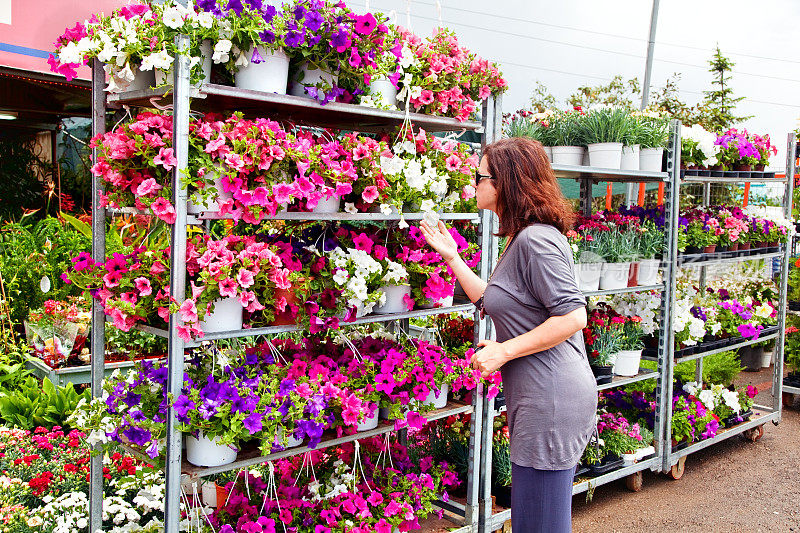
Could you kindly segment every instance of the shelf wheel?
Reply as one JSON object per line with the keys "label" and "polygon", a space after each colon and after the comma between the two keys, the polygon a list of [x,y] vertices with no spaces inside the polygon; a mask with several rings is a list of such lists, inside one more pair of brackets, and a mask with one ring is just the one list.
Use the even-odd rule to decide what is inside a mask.
{"label": "shelf wheel", "polygon": [[763,424],[748,430],[743,433],[744,438],[752,442],[756,442],[763,436],[764,432],[764,426]]}
{"label": "shelf wheel", "polygon": [[673,480],[677,480],[681,479],[684,473],[685,469],[686,456],[682,456],[684,457],[680,457],[677,463],[671,467],[670,473],[669,473]]}
{"label": "shelf wheel", "polygon": [[643,483],[643,473],[644,472],[640,471],[627,476],[625,480],[626,486],[630,491],[634,492],[638,492],[641,490]]}

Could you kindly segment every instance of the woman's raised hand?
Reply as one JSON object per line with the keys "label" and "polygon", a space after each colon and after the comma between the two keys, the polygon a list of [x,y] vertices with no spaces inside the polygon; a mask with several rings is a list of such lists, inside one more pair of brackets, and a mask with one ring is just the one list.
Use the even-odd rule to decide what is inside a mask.
{"label": "woman's raised hand", "polygon": [[424,221],[420,222],[420,228],[424,237],[426,238],[427,242],[435,251],[439,253],[446,262],[449,262],[457,256],[458,252],[456,243],[452,236],[449,232],[445,224],[440,220],[437,227],[433,228]]}

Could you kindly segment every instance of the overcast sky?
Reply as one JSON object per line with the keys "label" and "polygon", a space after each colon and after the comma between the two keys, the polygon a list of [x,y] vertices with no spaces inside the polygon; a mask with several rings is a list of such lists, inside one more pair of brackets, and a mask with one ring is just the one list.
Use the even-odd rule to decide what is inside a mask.
{"label": "overcast sky", "polygon": [[[440,11],[435,0],[369,0],[371,11],[397,12],[398,23],[406,26],[409,8],[411,29],[421,36],[427,36],[440,23],[455,30],[461,43],[480,55],[499,62],[510,85],[503,102],[504,111],[514,111],[526,105],[536,81],[542,81],[561,102],[580,86],[605,83],[615,75],[643,80],[652,0],[492,0],[439,0]],[[739,115],[756,115],[742,126],[755,133],[768,133],[781,151],[772,161],[772,167],[785,168],[786,133],[795,128],[800,111],[800,54],[795,39],[800,21],[800,0],[660,0],[652,80],[653,85],[661,85],[675,72],[681,73],[681,98],[690,105],[702,100],[702,91],[710,88],[711,76],[707,64],[716,43],[735,64],[732,81],[735,95],[747,97],[736,110]],[[354,10],[364,11],[366,0],[345,0]]]}

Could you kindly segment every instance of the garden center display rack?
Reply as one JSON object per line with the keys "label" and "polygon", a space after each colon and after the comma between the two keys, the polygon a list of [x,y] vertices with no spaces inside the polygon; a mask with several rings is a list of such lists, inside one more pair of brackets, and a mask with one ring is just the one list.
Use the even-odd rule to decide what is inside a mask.
{"label": "garden center display rack", "polygon": [[[663,436],[668,426],[664,400],[670,380],[668,361],[671,357],[672,345],[670,311],[674,294],[674,267],[676,263],[677,247],[678,200],[680,141],[680,122],[672,120],[670,124],[669,142],[666,153],[667,170],[663,172],[652,172],[604,169],[584,166],[551,165],[557,178],[575,179],[580,184],[580,210],[586,216],[590,216],[592,209],[592,184],[598,182],[637,183],[664,183],[665,238],[660,267],[663,273],[663,283],[612,290],[585,291],[584,296],[589,297],[656,290],[661,292],[662,304],[658,313],[659,339],[656,358],[657,370],[640,369],[638,375],[631,377],[615,377],[611,383],[598,385],[598,391],[626,385],[643,380],[656,379],[656,393],[657,403],[654,426],[656,453],[629,466],[624,466],[588,480],[581,478],[573,485],[573,495],[592,490],[596,487],[625,477],[629,488],[636,491],[641,487],[643,471],[647,469],[658,471],[662,469]],[[486,415],[483,421],[481,451],[490,458],[482,460],[481,479],[481,531],[487,533],[499,530],[510,517],[510,508],[493,514],[491,495],[491,464],[493,419],[506,408],[496,409],[493,402],[488,402],[482,407]]]}
{"label": "garden center display rack", "polygon": [[[179,184],[182,173],[188,164],[189,111],[243,111],[308,126],[369,132],[387,131],[407,121],[430,132],[457,132],[469,130],[482,134],[482,146],[499,137],[501,124],[501,103],[491,97],[483,105],[482,120],[461,122],[450,118],[398,111],[390,111],[349,104],[331,103],[324,106],[305,98],[209,84],[193,87],[189,83],[189,58],[177,53],[175,61],[174,87],[107,95],[103,92],[105,76],[102,64],[95,60],[93,67],[93,136],[104,133],[107,107],[160,107],[171,97],[173,120],[173,145],[177,164],[172,174],[176,220],[172,227],[170,250],[170,295],[182,302],[186,288],[186,272],[184,262],[188,224],[203,224],[203,216],[189,217],[186,210],[188,193]],[[182,461],[182,436],[178,429],[174,410],[170,407],[167,417],[165,518],[165,531],[177,532],[180,520],[181,476],[186,473],[192,478],[238,469],[306,452],[310,448],[302,446],[264,456],[257,453],[241,453],[235,462],[224,466],[209,468],[196,467]],[[449,518],[459,524],[458,532],[477,531],[479,514],[478,499],[478,474],[483,456],[479,450],[482,410],[487,403],[480,385],[473,393],[471,403],[449,401],[446,407],[424,415],[430,421],[462,413],[472,413],[466,504],[439,502]],[[185,342],[178,336],[176,315],[171,315],[168,329],[139,328],[168,339],[168,392],[177,398],[182,389]],[[497,250],[496,239],[489,230],[492,225],[489,211],[478,213],[444,213],[441,218],[447,220],[467,220],[477,224],[481,253],[480,273],[485,280],[488,275],[491,250]],[[95,301],[92,313],[92,395],[102,395],[104,331],[105,319],[102,308]],[[101,208],[99,200],[101,191],[100,179],[94,176],[92,187],[92,257],[99,262],[105,260],[105,219],[120,211]],[[408,318],[451,312],[475,312],[472,303],[447,308],[425,309],[386,315],[370,315],[357,319],[353,324],[376,322],[396,322],[408,329]],[[100,457],[94,457],[91,464],[90,503],[90,531],[99,531],[102,526],[102,465]],[[274,219],[347,221],[358,220],[397,222],[402,216],[376,213],[347,214],[279,213]],[[299,330],[298,326],[275,326],[209,334],[203,340],[210,340],[266,335]],[[377,428],[338,438],[326,437],[316,450],[394,431],[392,424],[383,422]],[[475,338],[487,338],[488,324],[475,314]],[[404,214],[405,220],[421,220],[422,213]],[[186,36],[178,38],[178,49],[184,49]]]}
{"label": "garden center display rack", "polygon": [[[671,324],[678,269],[690,266],[678,264],[677,241],[680,183],[703,183],[708,201],[711,183],[780,182],[780,178],[754,173],[747,177],[680,176],[680,123],[671,121],[665,172],[622,171],[580,166],[552,165],[557,177],[576,180],[580,183],[582,213],[591,215],[593,182],[656,183],[664,185],[665,237],[661,266],[664,282],[654,285],[586,292],[586,297],[655,290],[661,292],[656,370],[641,369],[637,377],[613,379],[612,383],[598,386],[599,390],[651,379],[656,379],[655,454],[634,464],[573,485],[574,495],[624,477],[632,490],[639,490],[644,469],[667,472],[677,479],[681,476],[686,455],[743,432],[753,439],[760,437],[766,421],[780,422],[786,287],[789,251],[786,245],[782,251],[691,263],[704,273],[707,266],[731,262],[782,258],[778,331],[758,340],[777,339],[772,406],[757,405],[755,418],[681,450],[672,450],[670,440],[672,381],[675,359]],[[317,127],[375,132],[402,124],[406,119],[430,132],[471,130],[482,134],[482,147],[500,137],[501,100],[492,98],[483,106],[481,122],[459,122],[455,119],[337,103],[322,106],[303,98],[209,84],[193,87],[189,83],[189,65],[186,56],[176,55],[174,89],[137,91],[107,96],[104,91],[105,76],[101,62],[93,63],[93,137],[104,132],[107,107],[156,107],[172,96],[174,152],[178,163],[172,175],[176,221],[172,228],[170,294],[180,301],[185,293],[187,275],[183,264],[188,224],[202,224],[205,217],[186,214],[186,191],[179,186],[179,177],[188,164],[189,111],[235,110],[247,113],[258,112],[279,119]],[[440,506],[459,524],[459,532],[496,531],[510,516],[510,510],[493,513],[491,494],[491,437],[494,417],[500,412],[478,387],[469,404],[453,401],[426,416],[430,421],[461,413],[472,413],[471,419],[466,504],[440,502]],[[309,451],[305,446],[266,455],[242,453],[236,462],[222,467],[198,468],[181,461],[181,436],[172,409],[167,420],[165,531],[177,531],[180,518],[181,474],[199,477],[246,467]],[[485,211],[478,213],[446,213],[440,217],[446,220],[468,220],[477,224],[481,251],[480,275],[485,279],[497,258],[496,217]],[[169,392],[176,396],[181,392],[185,343],[178,335],[176,318],[172,315],[168,329],[141,328],[168,339]],[[102,307],[94,303],[92,334],[92,394],[100,397],[104,372],[104,316]],[[100,207],[101,181],[95,176],[92,186],[93,260],[105,261],[105,219],[116,211]],[[90,530],[100,530],[102,523],[102,457],[94,456],[91,463]],[[345,221],[349,220],[398,221],[400,216],[374,213],[346,214],[281,213],[275,219]],[[474,312],[474,306],[466,305],[359,318],[355,324],[402,321],[405,328],[410,318],[447,312]],[[297,326],[275,326],[209,334],[205,340],[266,335],[298,330]],[[394,431],[392,425],[382,423],[378,428],[344,437],[324,439],[318,449]],[[475,339],[491,336],[491,323],[476,316]],[[720,350],[712,350],[677,359],[697,361],[697,372],[701,374],[703,357]],[[791,180],[787,182],[784,211],[791,214]],[[794,158],[787,158],[787,177],[794,174]],[[405,214],[405,220],[420,220],[421,214]],[[754,343],[749,340],[724,349],[733,349]],[[789,136],[789,146],[794,147],[794,135]]]}
{"label": "garden center display rack", "polygon": [[[673,373],[675,363],[696,360],[696,381],[701,381],[703,358],[709,355],[730,350],[734,350],[760,342],[775,339],[775,356],[771,391],[772,405],[754,404],[751,419],[730,428],[719,431],[716,436],[692,444],[683,449],[673,449],[667,433],[664,437],[663,470],[677,480],[683,475],[686,456],[739,434],[752,441],[758,440],[763,434],[765,424],[770,421],[777,425],[781,419],[783,382],[784,346],[788,273],[790,253],[790,243],[785,243],[777,251],[730,258],[710,259],[692,263],[686,262],[673,268],[699,267],[699,278],[701,289],[705,284],[707,267],[715,265],[745,261],[771,261],[778,257],[781,263],[780,278],[778,282],[779,302],[776,331],[764,335],[755,340],[749,340],[717,349],[707,350],[681,357],[669,357],[667,362],[669,376]],[[716,184],[737,184],[758,182],[767,183],[785,183],[782,209],[785,217],[791,219],[795,167],[794,148],[796,144],[795,134],[789,133],[787,141],[786,171],[782,177],[769,173],[751,172],[738,177],[684,176],[682,180],[683,184],[703,184],[703,205],[709,205],[711,196],[711,185]],[[666,428],[671,426],[672,402],[666,402]],[[672,397],[672,379],[669,379],[666,399]],[[672,292],[676,290],[675,284],[676,276],[672,276]]]}

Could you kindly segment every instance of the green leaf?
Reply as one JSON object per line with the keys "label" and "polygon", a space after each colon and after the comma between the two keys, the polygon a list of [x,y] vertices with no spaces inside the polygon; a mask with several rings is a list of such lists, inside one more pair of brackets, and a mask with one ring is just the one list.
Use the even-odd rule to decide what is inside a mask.
{"label": "green leaf", "polygon": [[92,236],[92,231],[91,227],[87,224],[72,216],[64,212],[60,212],[60,216],[76,229],[78,231],[91,240]]}

